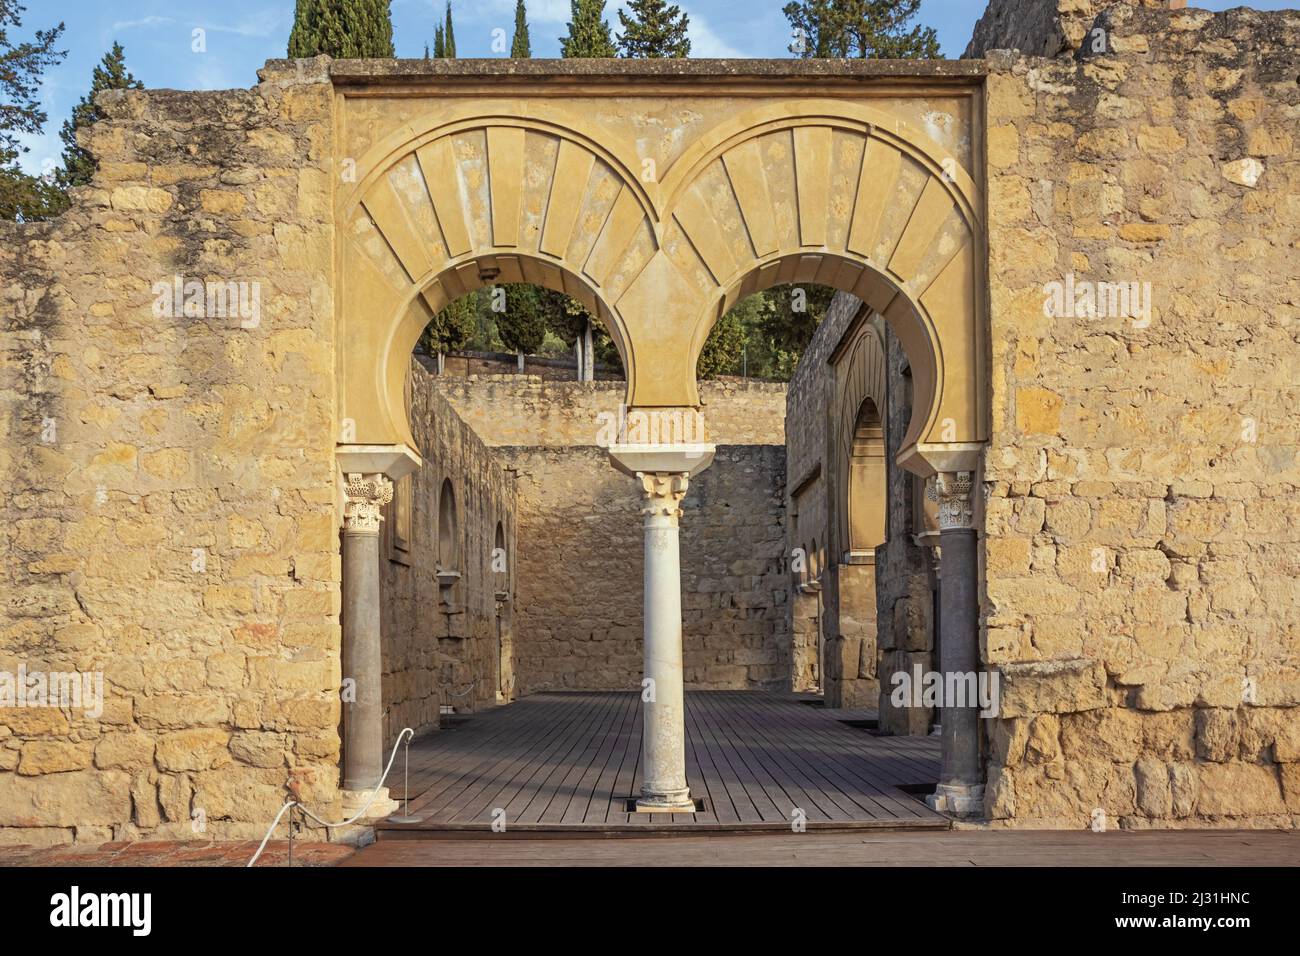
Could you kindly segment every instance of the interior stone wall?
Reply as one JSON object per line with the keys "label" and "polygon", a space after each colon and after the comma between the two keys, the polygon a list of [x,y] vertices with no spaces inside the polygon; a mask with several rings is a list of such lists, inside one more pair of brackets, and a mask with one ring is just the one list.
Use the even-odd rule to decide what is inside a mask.
{"label": "interior stone wall", "polygon": [[[846,425],[837,397],[837,367],[831,361],[850,338],[864,305],[852,295],[838,292],[799,362],[787,392],[786,419],[788,483],[787,520],[787,552],[793,557],[795,549],[810,552],[805,571],[792,574],[793,595],[788,613],[793,641],[793,670],[796,689],[811,689],[817,682],[810,677],[821,667],[820,683],[828,707],[875,709],[881,706],[882,676],[890,672],[881,668],[878,634],[878,577],[894,574],[897,564],[873,564],[866,555],[846,564],[847,541],[840,540],[847,523],[848,489],[836,487],[840,437]],[[892,513],[885,529],[888,534],[902,533]],[[896,477],[879,490],[884,497],[897,481]],[[889,471],[901,475],[889,456]]]}
{"label": "interior stone wall", "polygon": [[[1120,5],[1107,14],[1108,54],[1079,60],[990,59],[987,86],[993,439],[987,457],[985,660],[1003,675],[1001,718],[991,723],[987,813],[1015,825],[1081,827],[1099,819],[1113,827],[1295,825],[1300,816],[1300,476],[1296,325],[1300,300],[1300,166],[1297,141],[1300,95],[1294,51],[1300,41],[1300,13],[1149,11]],[[1045,309],[1049,283],[1075,280],[1149,283],[1152,309],[1055,316]]]}
{"label": "interior stone wall", "polygon": [[[462,417],[517,476],[518,558],[514,627],[519,694],[551,689],[598,689],[638,687],[642,674],[643,539],[640,494],[635,482],[612,468],[597,441],[622,400],[624,383],[552,383],[525,376],[443,377],[437,383]],[[789,645],[785,608],[787,585],[783,568],[785,463],[781,411],[784,405],[784,385],[704,382],[706,436],[719,447],[713,464],[691,481],[680,521],[685,675],[688,686],[711,689],[777,688],[789,685]]]}
{"label": "interior stone wall", "polygon": [[876,605],[879,683],[878,728],[889,733],[920,735],[929,733],[936,718],[936,709],[908,702],[899,707],[893,696],[896,675],[937,671],[937,555],[931,539],[934,529],[924,520],[924,482],[898,468],[894,460],[902,446],[911,416],[909,364],[896,335],[886,329],[886,359],[889,381],[889,400],[885,425],[887,481],[886,498],[888,536],[884,546],[877,551],[876,578]]}
{"label": "interior stone wall", "polygon": [[[401,480],[410,486],[396,489],[395,499],[386,507],[381,546],[381,587],[385,747],[389,746],[403,727],[410,726],[418,733],[438,728],[440,704],[468,713],[508,698],[512,680],[512,605],[515,553],[514,479],[439,393],[424,359],[413,359],[407,385],[409,418],[423,461],[421,469]],[[440,554],[440,497],[446,480],[452,483],[460,560],[454,561]],[[451,587],[440,587],[436,574],[440,567],[461,575]],[[498,523],[503,533],[505,553],[493,564]],[[409,521],[400,517],[403,495],[409,495]]]}

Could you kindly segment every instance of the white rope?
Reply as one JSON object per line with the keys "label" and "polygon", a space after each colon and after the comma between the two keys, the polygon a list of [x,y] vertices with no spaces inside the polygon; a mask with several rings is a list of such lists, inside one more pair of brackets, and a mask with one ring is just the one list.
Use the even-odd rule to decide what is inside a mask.
{"label": "white rope", "polygon": [[331,823],[317,816],[300,803],[291,800],[281,807],[256,852],[247,865],[248,869],[252,867],[260,857],[285,812],[296,806],[300,808],[303,814],[328,828],[337,828],[349,825],[362,817],[373,801],[382,787],[393,765],[398,748],[407,737],[413,737],[413,730],[409,727],[403,729],[394,745],[389,761],[379,781],[367,800],[353,817],[338,823]]}

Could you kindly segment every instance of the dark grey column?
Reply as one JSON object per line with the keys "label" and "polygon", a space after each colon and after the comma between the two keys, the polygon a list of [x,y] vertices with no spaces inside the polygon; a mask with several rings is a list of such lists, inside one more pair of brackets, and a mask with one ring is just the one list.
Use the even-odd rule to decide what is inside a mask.
{"label": "dark grey column", "polygon": [[[345,493],[343,552],[342,676],[346,682],[343,695],[343,773],[344,807],[347,812],[359,811],[376,787],[383,769],[382,710],[382,659],[379,572],[380,562],[379,534],[382,506],[392,499],[393,485],[384,475],[348,475]],[[366,817],[385,816],[395,808],[384,787],[371,802]]]}
{"label": "dark grey column", "polygon": [[[978,567],[972,503],[973,480],[970,472],[939,474],[933,483],[938,504],[940,561],[939,668],[945,688],[941,718],[942,730],[942,759],[939,786],[929,803],[937,810],[960,815],[983,814],[983,791],[979,750],[979,709],[976,679],[979,671],[978,650]],[[953,699],[949,694],[958,685],[968,689],[964,702]]]}

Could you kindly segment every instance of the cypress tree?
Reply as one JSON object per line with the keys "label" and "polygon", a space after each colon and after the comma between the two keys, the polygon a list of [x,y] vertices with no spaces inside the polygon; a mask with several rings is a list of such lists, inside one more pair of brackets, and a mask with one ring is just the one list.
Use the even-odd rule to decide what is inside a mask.
{"label": "cypress tree", "polygon": [[453,26],[452,19],[452,12],[450,0],[448,0],[446,8],[444,34],[444,56],[447,58],[457,58]]}
{"label": "cypress tree", "polygon": [[433,53],[433,58],[445,58],[445,43],[444,30],[442,25],[438,25],[435,30]]}
{"label": "cypress tree", "polygon": [[689,18],[677,5],[670,5],[664,0],[628,0],[631,16],[620,10],[618,14],[622,29],[618,39],[620,55],[629,58],[687,57],[691,46],[687,33]]}
{"label": "cypress tree", "polygon": [[59,175],[60,185],[64,188],[89,184],[97,166],[89,152],[77,145],[76,132],[103,118],[104,114],[94,103],[95,95],[103,90],[118,89],[142,89],[144,85],[125,68],[123,47],[116,40],[111,49],[93,70],[90,90],[73,109],[71,117],[63,123],[60,134],[63,144],[63,169]]}
{"label": "cypress tree", "polygon": [[390,10],[390,0],[297,0],[293,26],[289,37],[288,56],[295,58],[325,54],[335,58],[373,58],[394,56]]}
{"label": "cypress tree", "polygon": [[571,0],[571,11],[572,19],[568,25],[568,36],[561,38],[562,56],[566,58],[607,58],[616,56],[616,51],[610,32],[609,24],[604,20],[604,0]]}
{"label": "cypress tree", "polygon": [[516,0],[514,35],[510,54],[511,58],[531,58],[531,47],[524,0]]}
{"label": "cypress tree", "polygon": [[497,333],[505,347],[520,356],[520,366],[524,355],[535,353],[542,345],[548,329],[554,320],[552,314],[557,307],[561,307],[562,298],[538,286],[523,284],[504,284],[505,310],[495,315]]}

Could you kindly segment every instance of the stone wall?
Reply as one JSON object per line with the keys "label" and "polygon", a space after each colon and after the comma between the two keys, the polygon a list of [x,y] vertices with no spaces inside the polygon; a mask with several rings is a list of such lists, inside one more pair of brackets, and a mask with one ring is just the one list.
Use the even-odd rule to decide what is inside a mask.
{"label": "stone wall", "polygon": [[[398,482],[393,502],[386,507],[381,546],[381,572],[385,746],[407,725],[418,733],[438,728],[440,704],[467,713],[509,698],[512,684],[511,603],[515,529],[513,477],[502,468],[495,456],[458,416],[434,386],[434,377],[421,360],[413,360],[408,387],[409,419],[423,459],[422,468]],[[444,515],[440,499],[446,482],[450,481],[455,511]],[[439,569],[459,572],[460,578],[448,587],[441,587],[436,576]],[[444,529],[455,535],[455,554],[445,553]],[[499,524],[504,553],[493,563]]]}
{"label": "stone wall", "polygon": [[[905,566],[899,562],[916,547],[910,543],[910,513],[898,511],[903,502],[910,508],[910,482],[892,462],[911,407],[900,393],[883,403],[887,481],[871,492],[889,501],[884,530],[896,542],[886,561],[877,560],[876,553],[850,554],[851,546],[845,535],[849,522],[849,490],[841,460],[843,429],[853,427],[863,396],[856,393],[848,356],[863,330],[862,302],[849,294],[837,293],[792,376],[787,398],[787,454],[789,471],[788,548],[811,553],[805,572],[795,575],[789,618],[794,641],[793,664],[797,689],[808,689],[820,683],[828,707],[887,709],[888,677],[897,661],[883,652],[879,632],[883,616],[909,618],[891,586]],[[907,717],[884,722],[896,732],[917,732]],[[842,407],[842,396],[853,393],[855,405],[850,411]],[[881,611],[878,606],[880,588],[888,598]],[[808,679],[820,667],[820,681]],[[897,366],[891,380],[899,383]]]}
{"label": "stone wall", "polygon": [[[991,0],[976,25],[972,38],[963,55],[967,58],[984,57],[992,50],[1015,50],[1030,56],[1054,57],[1078,50],[1101,12],[1109,7],[1117,5],[1115,0]],[[1139,5],[1157,10],[1186,7],[1186,0],[1135,0]]]}
{"label": "stone wall", "polygon": [[[604,449],[596,444],[607,416],[617,415],[623,383],[551,383],[506,376],[476,379],[440,378],[437,382],[457,412],[517,475],[518,557],[514,626],[519,694],[554,689],[635,688],[642,677],[642,535],[639,493],[635,482],[611,468]],[[685,673],[688,686],[715,689],[787,687],[789,670],[783,514],[785,466],[781,422],[783,385],[702,382],[707,435],[719,448],[713,464],[691,482],[681,522]]]}
{"label": "stone wall", "polygon": [[[593,446],[605,439],[609,423],[618,418],[627,387],[623,381],[571,382],[544,381],[540,376],[507,374],[460,377],[445,375],[438,378],[438,386],[464,420],[490,446]],[[783,443],[786,390],[785,384],[723,379],[700,382],[705,441],[737,445],[766,445]]]}
{"label": "stone wall", "polygon": [[[992,58],[987,86],[993,429],[985,473],[987,572],[985,659],[1003,674],[1002,718],[992,725],[987,812],[1017,825],[1081,827],[1103,814],[1112,826],[1295,825],[1300,813],[1300,503],[1296,320],[1300,303],[1300,170],[1296,141],[1300,95],[1294,51],[1300,41],[1300,13],[1140,10],[1118,6],[1107,15],[1108,54],[1079,61]],[[1052,317],[1044,307],[1048,282],[1150,283],[1151,311],[1101,308],[1099,317]]]}
{"label": "stone wall", "polygon": [[[294,795],[327,817],[336,815],[339,756],[339,569],[333,426],[334,377],[330,179],[331,88],[323,73],[221,93],[154,91],[103,94],[107,117],[86,134],[100,171],[58,222],[0,226],[0,466],[7,482],[0,509],[0,671],[102,673],[103,708],[14,707],[0,709],[0,841],[29,843],[96,842],[116,837],[258,838],[285,799]],[[204,305],[189,315],[160,298],[177,278],[243,282],[244,313]]]}
{"label": "stone wall", "polygon": [[[517,356],[506,353],[464,351],[444,355],[443,374],[450,377],[461,376],[518,375]],[[576,357],[558,357],[526,355],[524,374],[548,381],[578,381]],[[595,380],[624,380],[621,369],[594,362],[593,373]]]}

